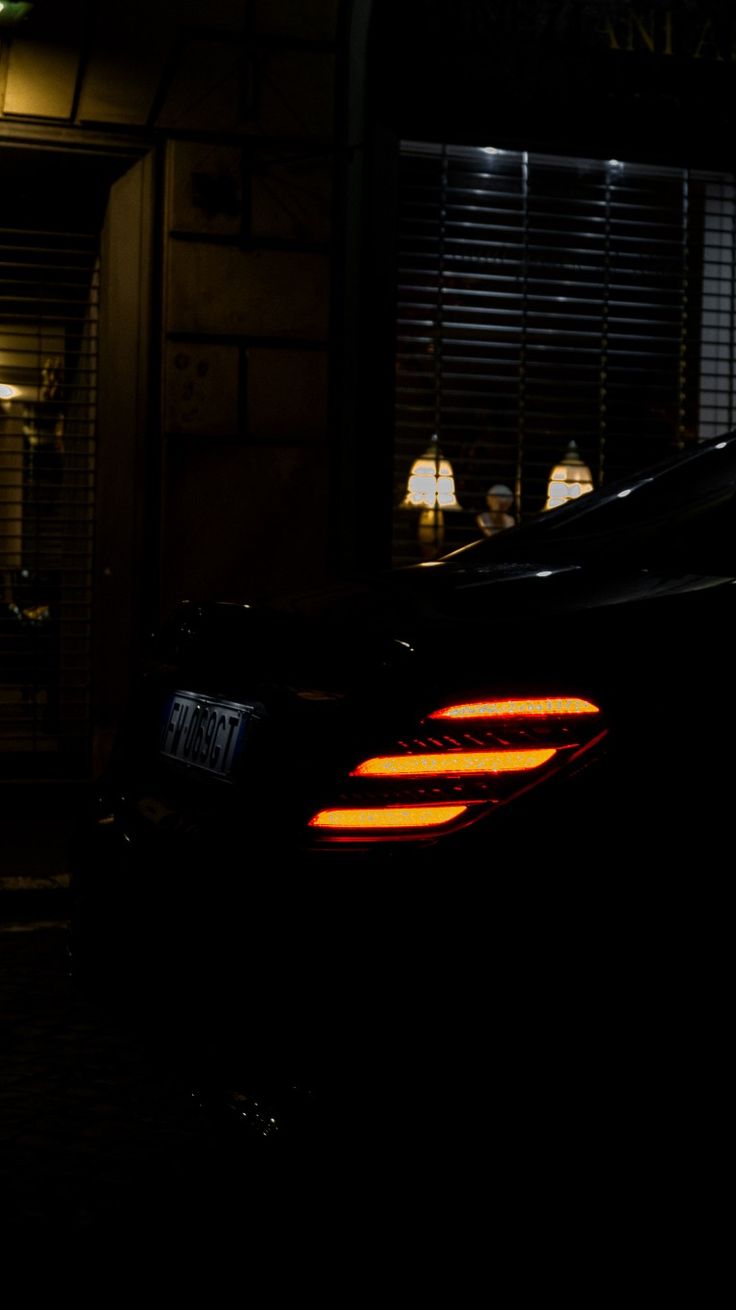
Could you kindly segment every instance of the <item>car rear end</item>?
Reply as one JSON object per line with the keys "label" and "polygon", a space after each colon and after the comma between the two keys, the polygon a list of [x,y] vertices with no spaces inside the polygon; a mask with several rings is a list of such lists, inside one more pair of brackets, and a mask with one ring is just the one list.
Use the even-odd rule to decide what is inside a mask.
{"label": "car rear end", "polygon": [[194,1080],[230,1086],[284,1086],[326,1087],[328,1104],[375,1097],[377,1085],[407,1088],[410,1073],[477,1059],[476,1030],[484,1012],[490,940],[504,921],[506,940],[495,945],[492,964],[522,955],[535,919],[512,877],[518,842],[498,818],[513,800],[518,811],[540,787],[583,786],[587,761],[600,758],[606,733],[605,715],[580,682],[556,675],[539,684],[516,661],[490,685],[484,648],[488,626],[472,627],[459,646],[423,612],[412,615],[407,592],[399,605],[405,621],[356,622],[341,610],[335,621],[256,611],[237,605],[182,606],[138,689],[113,758],[76,843],[73,949],[77,966],[148,1016],[160,1041],[188,1063]]}
{"label": "car rear end", "polygon": [[725,476],[703,476],[702,511],[691,517],[684,484],[671,532],[646,508],[637,519],[635,488],[612,493],[579,535],[533,530],[449,560],[267,610],[216,604],[182,606],[139,688],[76,848],[74,950],[78,966],[137,1003],[155,1036],[239,1115],[267,1134],[291,1088],[302,1089],[331,1141],[377,1132],[451,1135],[460,1121],[471,1136],[493,1127],[535,1141],[552,1114],[565,1124],[601,1109],[595,1089],[649,1065],[660,1045],[675,1043],[672,1009],[651,1018],[659,980],[674,989],[681,966],[672,956],[687,916],[701,924],[704,901],[689,872],[702,868],[702,844],[727,832],[730,776],[721,763],[734,719],[719,639],[733,619],[733,459]]}

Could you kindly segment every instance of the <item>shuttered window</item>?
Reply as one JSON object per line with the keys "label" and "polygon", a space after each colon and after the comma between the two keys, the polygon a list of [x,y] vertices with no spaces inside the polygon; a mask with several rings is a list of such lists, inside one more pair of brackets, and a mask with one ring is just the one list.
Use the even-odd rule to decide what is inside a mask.
{"label": "shuttered window", "polygon": [[63,772],[86,753],[89,740],[92,533],[97,333],[98,241],[95,232],[59,230],[41,224],[37,222],[0,229],[0,581],[3,585],[0,612],[0,764],[6,772],[20,771],[21,756],[44,757],[41,772]]}
{"label": "shuttered window", "polygon": [[[406,143],[401,151],[398,231],[395,504],[400,507],[411,465],[435,433],[442,451],[452,462],[461,510],[445,514],[446,550],[480,535],[476,523],[490,485],[501,483],[513,490],[515,515],[522,518],[543,509],[550,470],[574,440],[597,485],[654,463],[697,436],[709,436],[732,426],[734,409],[734,180],[728,175],[510,152]],[[416,511],[396,508],[393,558],[402,563],[418,557]]]}

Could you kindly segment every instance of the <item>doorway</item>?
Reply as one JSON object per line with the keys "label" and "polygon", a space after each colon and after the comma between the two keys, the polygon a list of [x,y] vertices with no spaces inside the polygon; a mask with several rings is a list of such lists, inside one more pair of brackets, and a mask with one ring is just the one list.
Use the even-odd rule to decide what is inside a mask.
{"label": "doorway", "polygon": [[93,724],[93,632],[95,616],[95,536],[99,417],[98,405],[101,271],[101,241],[111,188],[116,177],[129,169],[132,161],[52,150],[0,150],[2,205],[0,212],[0,694],[0,776],[48,778],[89,775]]}

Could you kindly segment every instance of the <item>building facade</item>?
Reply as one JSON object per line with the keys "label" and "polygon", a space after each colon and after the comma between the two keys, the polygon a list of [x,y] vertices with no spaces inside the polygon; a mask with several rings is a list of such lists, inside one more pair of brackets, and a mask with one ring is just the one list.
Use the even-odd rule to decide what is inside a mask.
{"label": "building facade", "polygon": [[650,3],[447,0],[213,0],[205,14],[198,4],[60,5],[41,1],[0,10],[0,568],[3,580],[0,754],[6,774],[92,769],[103,757],[148,633],[178,597],[262,599],[358,570],[421,558],[416,511],[403,505],[409,470],[434,436],[453,466],[459,509],[446,515],[445,547],[474,538],[490,486],[508,486],[515,519],[541,511],[550,470],[573,440],[598,484],[733,424],[735,195],[731,139],[736,81],[736,33],[730,5],[713,0]]}

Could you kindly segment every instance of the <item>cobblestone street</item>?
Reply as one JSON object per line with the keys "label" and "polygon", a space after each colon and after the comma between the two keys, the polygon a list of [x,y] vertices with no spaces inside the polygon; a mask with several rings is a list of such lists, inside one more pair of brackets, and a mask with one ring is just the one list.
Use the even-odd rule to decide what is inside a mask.
{"label": "cobblestone street", "polygon": [[43,896],[33,892],[24,917],[18,917],[16,894],[0,906],[0,1030],[0,1232],[21,1244],[44,1236],[122,1242],[133,1258],[140,1240],[162,1260],[164,1251],[174,1252],[177,1267],[168,1272],[181,1279],[203,1259],[210,1279],[220,1266],[208,1263],[212,1253],[245,1266],[250,1286],[257,1275],[290,1279],[338,1277],[340,1268],[351,1266],[362,1283],[394,1251],[411,1264],[409,1239],[418,1201],[408,1201],[399,1185],[392,1199],[378,1167],[368,1183],[347,1149],[329,1164],[320,1153],[294,1154],[284,1142],[266,1143],[236,1133],[195,1106],[191,1088],[126,1025],[86,996],[67,974],[66,924],[57,911],[36,919],[32,909],[48,908]]}
{"label": "cobblestone street", "polygon": [[112,1225],[207,1227],[223,1231],[247,1217],[252,1201],[260,1204],[246,1160],[193,1105],[190,1090],[153,1057],[140,1040],[83,995],[67,975],[64,922],[5,923],[0,934],[0,1214],[4,1229],[74,1231]]}

